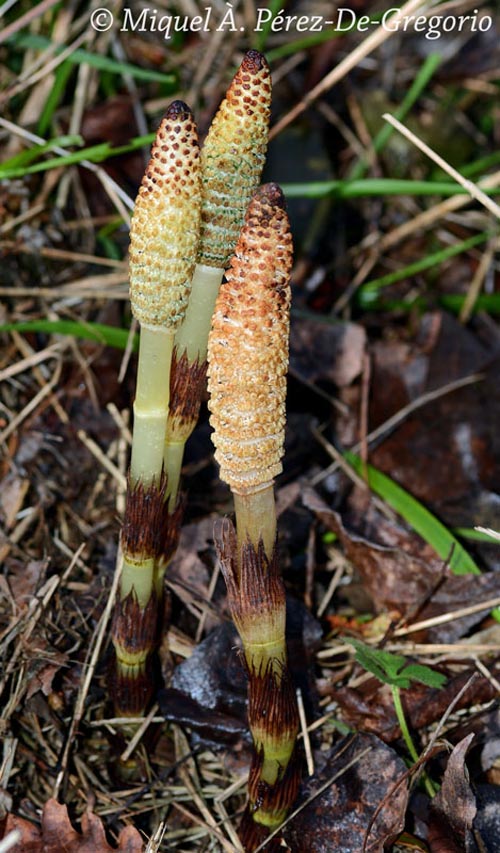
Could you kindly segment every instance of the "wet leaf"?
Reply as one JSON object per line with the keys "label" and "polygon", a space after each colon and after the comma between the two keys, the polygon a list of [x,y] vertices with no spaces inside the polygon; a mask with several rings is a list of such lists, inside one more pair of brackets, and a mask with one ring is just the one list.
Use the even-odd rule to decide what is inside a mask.
{"label": "wet leaf", "polygon": [[[438,583],[443,570],[443,563],[435,557],[433,561],[424,549],[420,556],[413,552],[408,553],[399,547],[389,547],[372,542],[346,529],[342,520],[314,491],[307,489],[304,494],[304,502],[328,528],[337,534],[347,556],[361,576],[365,587],[372,599],[377,611],[396,610],[402,615],[409,611],[420,601],[424,602],[429,593]],[[424,560],[424,555],[429,558]]]}
{"label": "wet leaf", "polygon": [[[330,853],[335,850],[344,853],[360,853],[364,850],[370,853],[380,853],[402,831],[408,796],[407,782],[403,778],[406,772],[405,764],[393,750],[371,735],[357,735],[339,744],[326,756],[322,756],[320,770],[304,784],[301,794],[302,801],[314,795],[328,780],[341,773],[324,791],[301,810],[284,832],[285,839],[293,850],[311,853]],[[358,757],[351,767],[347,765]]]}
{"label": "wet leaf", "polygon": [[[179,545],[169,568],[168,578],[170,587],[179,597],[187,607],[191,608],[194,604],[198,606],[208,599],[209,572],[203,560],[201,555],[213,546],[213,530],[215,520],[214,516],[209,516],[199,521],[183,526],[180,535]],[[218,621],[209,610],[207,628],[212,628]]]}
{"label": "wet leaf", "polygon": [[290,366],[302,377],[311,382],[328,381],[340,387],[350,385],[362,371],[363,360],[366,344],[366,333],[362,326],[353,323],[337,324],[327,323],[318,319],[300,318],[292,321],[292,330],[290,342]]}

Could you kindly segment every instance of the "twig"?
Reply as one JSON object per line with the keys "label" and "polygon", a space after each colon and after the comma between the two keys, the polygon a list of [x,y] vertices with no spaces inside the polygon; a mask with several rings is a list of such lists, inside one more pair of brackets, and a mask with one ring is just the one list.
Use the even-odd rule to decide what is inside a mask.
{"label": "twig", "polygon": [[32,412],[36,409],[42,400],[50,394],[57,383],[61,373],[62,363],[59,358],[54,373],[51,379],[30,401],[13,419],[5,429],[0,434],[0,445],[6,441],[6,440],[28,416]]}
{"label": "twig", "polygon": [[421,763],[425,762],[427,756],[433,748],[445,725],[447,720],[462,697],[470,687],[480,676],[476,673],[473,674],[459,691],[450,704],[439,721],[434,732],[433,733],[427,746],[423,752],[420,759]]}
{"label": "twig", "polygon": [[23,15],[6,27],[0,33],[0,44],[8,40],[13,35],[49,10],[59,2],[59,0],[43,0]]}
{"label": "twig", "polygon": [[367,441],[369,414],[368,407],[369,401],[371,374],[371,364],[369,354],[365,351],[362,362],[361,391],[360,414],[360,425],[359,429],[360,439],[360,454],[363,465],[363,480],[368,481],[367,471],[368,457],[368,439]]}
{"label": "twig", "polygon": [[21,832],[17,829],[10,832],[0,843],[0,853],[6,853],[16,846],[21,839]]}
{"label": "twig", "polygon": [[98,461],[113,477],[121,488],[126,488],[127,482],[126,476],[110,460],[93,439],[88,436],[85,431],[80,429],[77,433],[77,435],[80,440]]}
{"label": "twig", "polygon": [[56,357],[61,349],[62,345],[59,341],[49,346],[38,352],[35,352],[19,361],[0,371],[0,383],[51,358]]}
{"label": "twig", "polygon": [[[499,696],[500,694],[500,682],[492,674],[482,662],[476,657],[474,657],[474,661],[477,668],[482,674],[492,685],[496,690]],[[497,652],[499,649],[497,645]]]}
{"label": "twig", "polygon": [[145,718],[141,719],[140,726],[134,734],[127,746],[120,756],[120,761],[127,762],[137,746],[146,731],[154,720],[159,707],[157,703],[156,703]]}
{"label": "twig", "polygon": [[[433,223],[444,218],[449,214],[463,207],[472,201],[470,195],[464,195],[460,194],[444,200],[430,209],[424,211],[410,221],[404,223],[391,231],[382,237],[380,243],[380,251],[384,251],[398,243],[406,237],[410,236],[418,230],[426,227],[430,227]],[[500,171],[497,171],[478,181],[477,186],[483,190],[496,188],[500,182]]]}
{"label": "twig", "polygon": [[468,322],[471,315],[496,251],[500,244],[500,240],[493,240],[486,249],[475,272],[467,291],[466,295],[459,314],[459,320],[464,324]]}
{"label": "twig", "polygon": [[317,609],[317,619],[321,618],[327,607],[334,593],[337,588],[347,566],[347,561],[339,554],[341,558],[335,568],[334,572],[327,589]]}
{"label": "twig", "polygon": [[55,56],[40,69],[29,77],[19,82],[11,88],[7,89],[0,98],[0,104],[9,100],[44,78],[53,71],[60,65],[76,50],[83,44],[88,37],[86,32],[84,32],[62,51]]}

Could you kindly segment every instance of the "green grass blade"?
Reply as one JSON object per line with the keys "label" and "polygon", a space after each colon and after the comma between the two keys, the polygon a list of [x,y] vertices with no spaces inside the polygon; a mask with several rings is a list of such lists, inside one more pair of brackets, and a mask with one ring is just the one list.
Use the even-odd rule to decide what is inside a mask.
{"label": "green grass blade", "polygon": [[494,538],[488,534],[474,528],[464,528],[460,527],[458,528],[454,528],[454,532],[457,536],[479,542],[495,546],[500,546],[500,541]]}
{"label": "green grass blade", "polygon": [[357,299],[363,308],[369,308],[378,298],[378,294],[380,289],[398,282],[424,271],[444,262],[457,255],[467,251],[485,242],[492,237],[491,232],[482,232],[465,240],[420,259],[412,264],[381,277],[367,282],[358,289]]}
{"label": "green grass blade", "polygon": [[127,144],[113,148],[109,142],[102,143],[52,158],[25,168],[12,168],[0,167],[0,179],[23,177],[28,174],[43,172],[48,170],[77,164],[85,160],[95,163],[101,162],[115,156],[132,151],[152,143],[155,137],[155,132],[144,136],[136,137]]}
{"label": "green grass blade", "polygon": [[[500,162],[500,152],[496,151],[459,168],[461,176],[468,178],[474,178],[481,173],[484,179],[487,170],[499,164]],[[442,174],[443,175],[447,174],[438,169],[436,172],[436,176],[439,180]]]}
{"label": "green grass blade", "polygon": [[24,150],[4,161],[0,167],[0,177],[16,171],[25,174],[31,163],[41,155],[53,150],[54,147],[64,147],[72,145],[81,145],[83,142],[81,135],[66,135],[51,139],[44,144],[36,145]]}
{"label": "green grass blade", "polygon": [[[467,296],[461,293],[446,293],[433,296],[412,296],[407,299],[377,299],[372,303],[370,299],[370,311],[414,311],[416,307],[421,312],[434,308],[439,305],[451,313],[459,315]],[[494,317],[500,316],[500,293],[481,293],[474,303],[472,313],[476,314],[480,311],[484,311]]]}
{"label": "green grass blade", "polygon": [[[358,181],[340,180],[321,181],[302,183],[287,183],[282,185],[283,192],[290,198],[322,198],[329,196],[345,199],[378,196],[382,197],[395,195],[418,196],[436,196],[449,197],[460,194],[468,194],[459,184],[451,182],[423,181],[416,181],[408,179],[376,178],[367,178]],[[500,187],[488,190],[482,189],[487,195],[500,195]]]}
{"label": "green grass blade", "polygon": [[[97,53],[93,53],[77,47],[66,59],[76,65],[87,64],[97,69],[121,75],[129,75],[140,80],[157,82],[167,85],[171,91],[176,84],[175,75],[142,68],[125,62],[121,62]],[[51,47],[57,55],[67,49],[67,45],[56,45],[49,39],[39,35],[16,33],[7,42],[23,49],[44,49]]]}
{"label": "green grass blade", "polygon": [[[412,311],[416,308],[423,312],[433,307],[437,304],[454,314],[459,315],[466,298],[465,294],[436,294],[435,298],[429,298],[425,296],[420,296],[397,300],[378,298],[372,302],[370,297],[369,307],[370,311],[382,311],[387,312],[400,311],[407,312]],[[473,314],[483,311],[493,316],[500,316],[500,293],[494,294],[480,294],[474,303]],[[359,302],[363,305],[363,298]]]}
{"label": "green grass blade", "polygon": [[[271,30],[273,19],[279,11],[282,4],[282,0],[271,0],[267,4],[267,11],[271,11],[271,17],[261,22],[259,30],[255,30],[254,47],[261,52],[264,51],[267,39]],[[269,62],[269,57],[267,57]]]}
{"label": "green grass blade", "polygon": [[[390,506],[430,545],[443,560],[448,560],[451,571],[456,575],[475,574],[481,574],[480,570],[473,559],[447,527],[416,499],[404,489],[387,476],[371,465],[367,465],[368,486]],[[350,451],[344,451],[344,457],[359,475],[363,476],[365,467],[360,457]]]}
{"label": "green grass blade", "polygon": [[[124,350],[129,339],[129,330],[96,323],[87,323],[64,320],[50,321],[41,319],[32,321],[7,324],[0,326],[0,333],[11,331],[69,335],[87,340],[93,341],[119,349]],[[133,341],[133,351],[137,351],[139,338],[137,333]]]}
{"label": "green grass blade", "polygon": [[38,125],[37,131],[40,136],[44,136],[50,126],[54,113],[63,97],[67,87],[69,78],[74,71],[74,65],[70,61],[66,60],[55,70],[54,82],[50,92],[43,106]]}
{"label": "green grass blade", "polygon": [[[442,58],[439,53],[431,53],[426,59],[399,107],[395,110],[394,115],[397,120],[403,121],[410,110],[421,94],[425,89],[439,66],[441,62]],[[391,125],[386,123],[379,131],[374,138],[372,144],[374,150],[377,154],[382,150],[393,133],[395,129]],[[358,179],[364,174],[370,164],[362,158],[353,168],[349,174],[349,179],[354,180]]]}

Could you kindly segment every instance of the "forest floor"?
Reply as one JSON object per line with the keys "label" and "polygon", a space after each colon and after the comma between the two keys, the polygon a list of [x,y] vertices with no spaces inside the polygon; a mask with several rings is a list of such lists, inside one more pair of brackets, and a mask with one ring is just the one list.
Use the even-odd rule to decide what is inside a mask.
{"label": "forest floor", "polygon": [[[302,708],[303,780],[295,810],[281,831],[284,848],[299,853],[423,850],[438,853],[500,851],[500,721],[498,708],[500,641],[500,340],[499,193],[500,181],[500,16],[495,2],[428,3],[445,23],[408,24],[406,31],[379,22],[390,3],[355,0],[339,22],[337,5],[317,0],[266,4],[180,1],[157,15],[211,14],[205,31],[177,32],[168,41],[151,16],[135,29],[124,25],[125,9],[116,3],[110,27],[90,14],[96,4],[5,3],[0,43],[0,563],[0,852],[35,853],[130,851],[239,851],[237,832],[251,753],[246,717],[246,684],[213,543],[214,521],[232,512],[231,498],[214,462],[206,404],[187,449],[183,475],[186,509],[179,548],[168,572],[171,623],[158,655],[163,684],[131,743],[126,721],[114,718],[109,690],[110,620],[116,587],[116,557],[125,497],[138,334],[129,314],[127,257],[130,213],[160,117],[174,97],[190,103],[203,135],[246,48],[263,50],[274,74],[271,137],[264,179],[280,182],[287,198],[295,244],[286,445],[283,474],[277,480],[280,552],[287,591],[290,657]],[[286,23],[286,16],[310,16],[305,31]],[[412,135],[409,139],[382,117],[396,117]],[[439,164],[418,145],[423,142],[446,162]],[[231,8],[236,27],[218,27]],[[130,779],[122,771],[128,757],[135,763]]]}

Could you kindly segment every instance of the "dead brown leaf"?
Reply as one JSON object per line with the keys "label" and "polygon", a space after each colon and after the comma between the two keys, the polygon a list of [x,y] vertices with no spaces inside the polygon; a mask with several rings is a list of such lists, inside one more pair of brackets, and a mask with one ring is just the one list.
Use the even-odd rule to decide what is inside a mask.
{"label": "dead brown leaf", "polygon": [[[410,622],[428,619],[485,601],[498,594],[499,584],[497,574],[454,576],[429,545],[413,533],[405,530],[389,520],[380,518],[377,528],[377,538],[383,540],[384,544],[369,540],[347,528],[342,519],[311,489],[304,492],[304,502],[328,528],[337,534],[347,557],[361,577],[364,586],[371,598],[377,612],[395,611]],[[443,624],[434,626],[413,635],[414,641],[454,642],[463,636],[488,613],[488,607],[486,610],[455,618]],[[375,511],[371,507],[365,514],[364,521],[372,532]],[[388,546],[387,541],[396,544]]]}
{"label": "dead brown leaf", "polygon": [[[470,734],[456,745],[449,757],[440,790],[432,801],[431,810],[432,814],[429,832],[429,840],[432,844],[432,850],[436,853],[444,853],[455,850],[459,851],[467,849],[467,836],[470,832],[477,810],[475,797],[470,787],[465,762],[465,757],[474,735]],[[448,846],[450,841],[455,846]]]}
{"label": "dead brown leaf", "polygon": [[326,381],[334,384],[339,387],[350,385],[361,372],[366,343],[366,333],[363,327],[355,323],[331,324],[318,319],[301,318],[292,320],[292,332],[290,342],[290,366],[302,377],[311,382]]}
{"label": "dead brown leaf", "polygon": [[41,830],[29,821],[12,815],[8,816],[4,832],[4,836],[16,828],[21,834],[21,840],[11,849],[12,853],[74,853],[125,853],[143,853],[144,845],[138,831],[130,826],[124,828],[120,834],[117,848],[113,848],[107,841],[103,825],[101,819],[89,810],[81,817],[82,833],[77,832],[71,825],[66,806],[59,804],[55,799],[51,799],[44,805]]}

